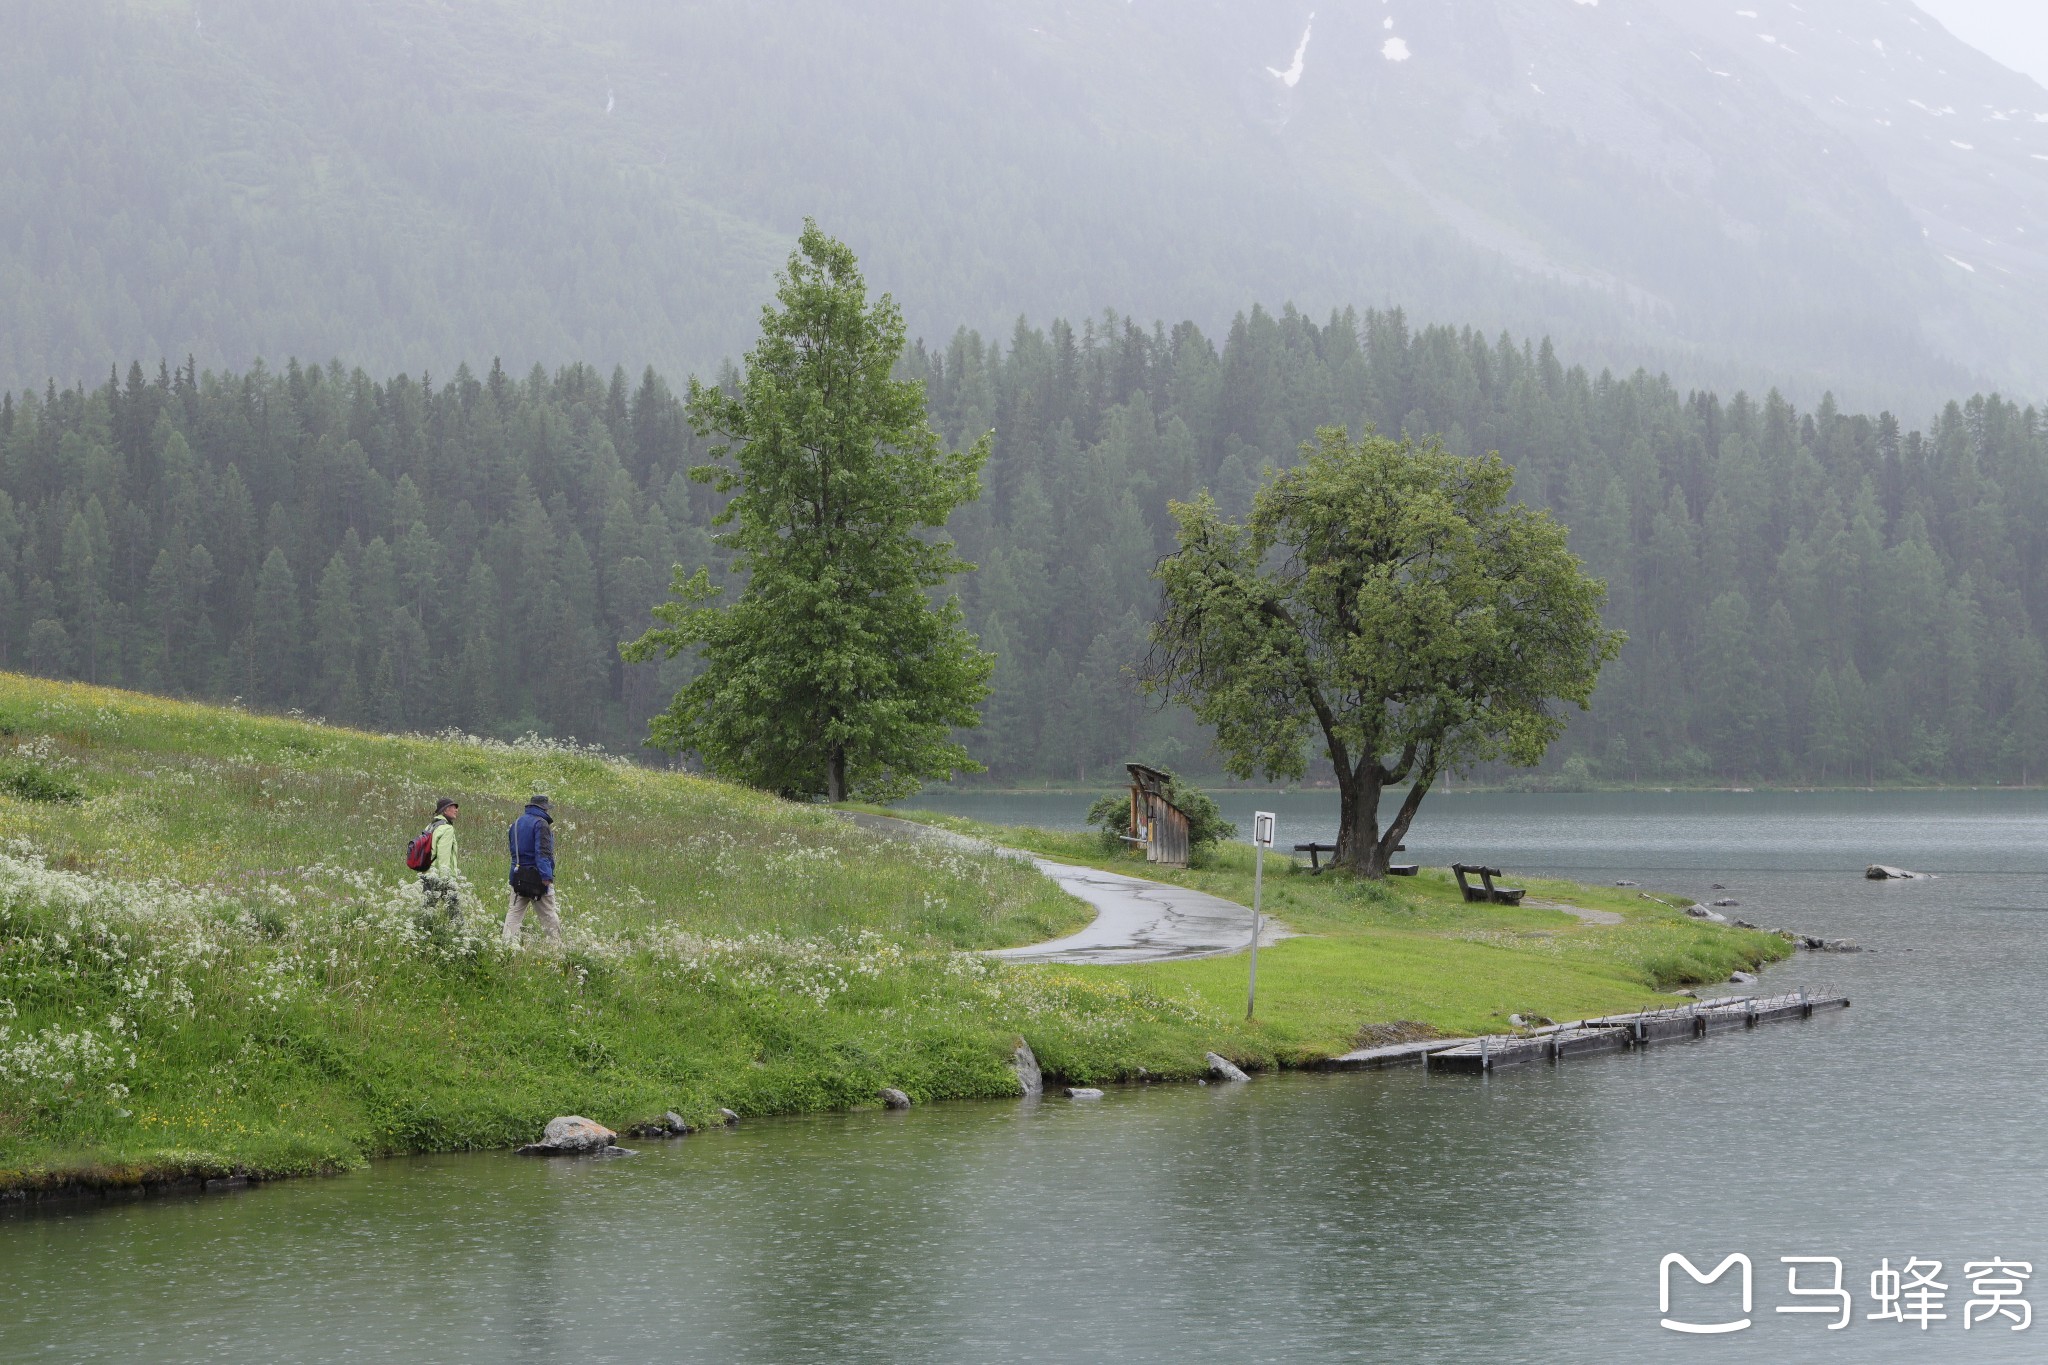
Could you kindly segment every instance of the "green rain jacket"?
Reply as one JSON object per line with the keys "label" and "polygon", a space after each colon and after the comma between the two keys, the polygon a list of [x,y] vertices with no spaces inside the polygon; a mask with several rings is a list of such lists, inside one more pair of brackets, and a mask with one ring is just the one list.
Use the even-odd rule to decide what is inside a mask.
{"label": "green rain jacket", "polygon": [[459,874],[456,831],[452,822],[441,816],[436,816],[431,823],[433,863],[427,875],[453,881]]}

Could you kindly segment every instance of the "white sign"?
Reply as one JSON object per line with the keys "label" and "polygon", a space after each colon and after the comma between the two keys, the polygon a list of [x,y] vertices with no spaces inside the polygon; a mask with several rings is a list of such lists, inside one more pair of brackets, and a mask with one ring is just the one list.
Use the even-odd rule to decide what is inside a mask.
{"label": "white sign", "polygon": [[1263,848],[1270,848],[1274,845],[1276,816],[1269,812],[1254,812],[1253,844]]}

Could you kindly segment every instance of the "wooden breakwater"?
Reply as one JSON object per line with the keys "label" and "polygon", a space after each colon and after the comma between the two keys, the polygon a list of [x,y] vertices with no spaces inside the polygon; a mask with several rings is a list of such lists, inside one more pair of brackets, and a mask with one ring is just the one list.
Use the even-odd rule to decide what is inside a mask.
{"label": "wooden breakwater", "polygon": [[1727,997],[1673,1008],[1602,1017],[1534,1029],[1515,1034],[1416,1042],[1366,1049],[1336,1057],[1323,1064],[1328,1069],[1355,1070],[1419,1064],[1431,1071],[1478,1074],[1501,1067],[1545,1061],[1561,1062],[1598,1053],[1622,1051],[1794,1019],[1810,1018],[1814,1013],[1848,1008],[1849,997],[1834,992],[1802,990],[1787,994],[1758,997]]}

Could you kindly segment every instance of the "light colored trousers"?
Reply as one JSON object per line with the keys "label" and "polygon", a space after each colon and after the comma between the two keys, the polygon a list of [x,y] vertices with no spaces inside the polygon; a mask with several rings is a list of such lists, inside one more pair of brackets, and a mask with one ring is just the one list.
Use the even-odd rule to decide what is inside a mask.
{"label": "light colored trousers", "polygon": [[551,884],[540,898],[528,899],[512,891],[503,928],[504,940],[515,945],[520,939],[524,921],[529,909],[534,911],[539,924],[548,937],[560,942],[561,932],[554,889]]}

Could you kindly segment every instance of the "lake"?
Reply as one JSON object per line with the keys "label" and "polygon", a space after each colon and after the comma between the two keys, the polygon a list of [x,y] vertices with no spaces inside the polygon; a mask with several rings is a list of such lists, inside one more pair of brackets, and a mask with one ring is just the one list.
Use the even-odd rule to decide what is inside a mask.
{"label": "lake", "polygon": [[[1803,955],[1767,972],[1766,987],[1833,986],[1855,997],[1852,1010],[1734,1036],[1473,1078],[1403,1072],[1262,1078],[1247,1086],[1115,1090],[1101,1102],[988,1103],[750,1123],[605,1162],[542,1162],[489,1154],[382,1162],[362,1173],[213,1196],[0,1219],[0,1359],[214,1361],[290,1360],[1265,1361],[2017,1360],[2044,1355],[2048,1324],[2014,1333],[2007,1317],[1963,1328],[1967,1261],[2029,1261],[2048,1277],[2038,984],[2048,973],[2048,797],[2034,793],[1433,795],[1409,841],[1412,856],[1737,898],[1740,917],[1863,942],[1863,955]],[[1707,1270],[1734,1251],[1754,1262],[1753,1327],[1715,1339],[1660,1328],[1659,1259],[1675,1251]],[[1921,1328],[1870,1319],[1872,1270],[1940,1259],[1947,1318]],[[1783,1256],[1840,1257],[1854,1320],[1791,1314]],[[1230,817],[1275,809],[1282,843],[1329,835],[1332,794],[1224,795]],[[1086,797],[968,795],[944,797],[945,808],[992,819],[1075,826]],[[1716,1323],[1736,1314],[1733,1272],[1710,1287],[1676,1276],[1674,1319]],[[1867,883],[1860,871],[1875,860],[1939,873],[1931,882]],[[1805,1266],[1800,1286],[1828,1283],[1828,1266]]]}

